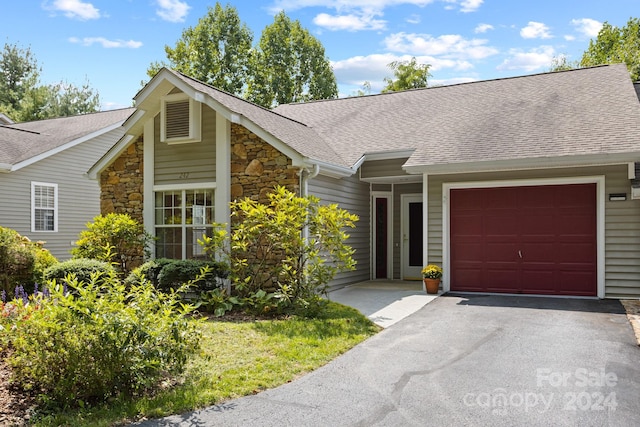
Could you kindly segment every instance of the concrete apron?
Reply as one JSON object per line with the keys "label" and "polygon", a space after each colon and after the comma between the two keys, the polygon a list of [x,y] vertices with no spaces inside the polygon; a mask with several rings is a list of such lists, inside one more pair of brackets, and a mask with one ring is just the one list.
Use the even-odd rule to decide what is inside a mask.
{"label": "concrete apron", "polygon": [[328,292],[328,299],[357,309],[363,314],[379,326],[386,328],[419,310],[421,308],[438,297],[441,292],[437,295],[433,294],[427,294],[421,281],[408,281],[377,280],[358,283]]}

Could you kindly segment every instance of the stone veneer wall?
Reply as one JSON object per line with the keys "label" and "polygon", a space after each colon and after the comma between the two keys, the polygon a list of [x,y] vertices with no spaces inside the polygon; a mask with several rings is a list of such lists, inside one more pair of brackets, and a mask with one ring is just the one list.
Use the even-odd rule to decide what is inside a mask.
{"label": "stone veneer wall", "polygon": [[299,195],[299,170],[291,165],[291,160],[249,130],[238,124],[231,124],[231,200],[247,197],[263,203],[268,203],[268,195],[278,184]]}
{"label": "stone veneer wall", "polygon": [[142,137],[139,137],[136,142],[131,144],[123,154],[101,173],[100,177],[101,199],[101,213],[104,215],[111,213],[127,214],[141,223],[143,222],[143,144]]}

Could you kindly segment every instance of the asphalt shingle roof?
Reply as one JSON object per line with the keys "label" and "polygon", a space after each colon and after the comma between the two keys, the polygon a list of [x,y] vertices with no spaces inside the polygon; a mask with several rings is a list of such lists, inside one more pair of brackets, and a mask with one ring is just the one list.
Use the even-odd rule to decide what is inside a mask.
{"label": "asphalt shingle roof", "polygon": [[278,106],[274,112],[305,124],[316,132],[348,165],[352,165],[366,153],[402,150],[416,150],[405,165],[428,165],[613,153],[640,150],[640,104],[624,63],[576,70],[477,82],[392,93]]}
{"label": "asphalt shingle roof", "polygon": [[135,111],[133,108],[128,108],[67,117],[4,125],[0,125],[0,163],[13,165],[47,152],[90,134],[123,121]]}

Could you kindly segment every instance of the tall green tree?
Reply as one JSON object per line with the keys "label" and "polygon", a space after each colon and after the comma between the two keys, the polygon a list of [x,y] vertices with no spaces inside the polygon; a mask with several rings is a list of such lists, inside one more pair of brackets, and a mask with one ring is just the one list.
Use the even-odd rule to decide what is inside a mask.
{"label": "tall green tree", "polygon": [[273,23],[264,28],[252,61],[252,80],[249,85],[247,95],[248,99],[258,104],[269,108],[279,104],[322,99],[336,98],[338,94],[336,78],[321,42],[313,36],[302,26],[298,20],[293,21],[282,11],[276,15]]}
{"label": "tall green tree", "polygon": [[429,72],[430,64],[419,64],[414,56],[412,59],[408,61],[397,61],[391,62],[388,66],[393,72],[394,78],[385,77],[384,81],[386,85],[382,90],[382,92],[391,92],[428,87],[428,78],[432,76]]}
{"label": "tall green tree", "polygon": [[6,43],[0,55],[0,112],[4,113],[17,122],[68,116],[98,111],[100,106],[99,94],[90,87],[88,81],[79,87],[64,81],[54,84],[46,85],[40,84],[40,77],[41,69],[30,48],[25,49]]}
{"label": "tall green tree", "polygon": [[580,62],[581,67],[592,66],[604,64],[621,63],[625,63],[630,73],[632,80],[636,81],[640,79],[640,18],[630,18],[626,25],[622,27],[613,26],[606,21],[595,40],[591,40],[588,48],[584,53]]}
{"label": "tall green tree", "polygon": [[165,46],[165,50],[169,63],[152,63],[147,72],[152,78],[164,65],[233,94],[239,95],[243,93],[248,77],[253,35],[250,29],[241,21],[235,8],[229,5],[222,7],[218,1],[214,7],[209,7],[207,14],[199,20],[195,27],[190,27],[183,31],[181,38],[177,41],[175,47]]}
{"label": "tall green tree", "polygon": [[553,72],[558,71],[563,71],[575,69],[580,68],[580,61],[569,61],[565,55],[561,55],[553,58],[549,71]]}

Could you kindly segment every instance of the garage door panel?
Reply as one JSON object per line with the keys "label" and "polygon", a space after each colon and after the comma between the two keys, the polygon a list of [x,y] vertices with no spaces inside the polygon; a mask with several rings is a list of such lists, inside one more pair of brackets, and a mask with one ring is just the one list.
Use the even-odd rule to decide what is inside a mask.
{"label": "garage door panel", "polygon": [[[596,213],[596,184],[591,184],[469,189],[453,189],[450,194],[451,230],[451,290],[570,295],[596,295],[597,282]],[[463,254],[464,265],[455,261]],[[465,209],[459,209],[458,202],[462,200]]]}

